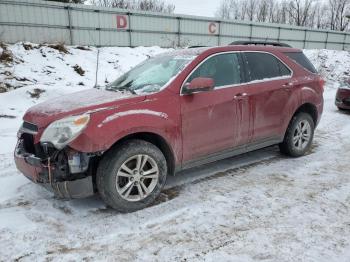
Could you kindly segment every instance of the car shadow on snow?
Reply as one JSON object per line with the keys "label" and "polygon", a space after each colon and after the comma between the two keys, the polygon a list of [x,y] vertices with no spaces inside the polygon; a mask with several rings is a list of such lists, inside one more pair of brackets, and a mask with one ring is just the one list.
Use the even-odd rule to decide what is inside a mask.
{"label": "car shadow on snow", "polygon": [[350,110],[340,109],[338,109],[337,112],[344,115],[350,115]]}
{"label": "car shadow on snow", "polygon": [[[284,159],[289,159],[289,157],[282,155],[279,151],[278,146],[274,146],[262,149],[218,161],[178,172],[175,176],[168,176],[166,184],[164,189],[159,196],[151,206],[156,206],[174,199],[180,195],[184,185],[195,184],[225,176],[233,175],[243,170],[249,170],[249,169],[260,165],[264,165]],[[68,205],[73,208],[84,209],[97,214],[102,213],[117,214],[120,213],[106,206],[97,194],[89,198],[70,200]],[[313,154],[318,146],[317,140],[316,142],[315,140],[308,154]],[[61,210],[68,214],[66,210]]]}
{"label": "car shadow on snow", "polygon": [[[237,156],[225,159],[208,164],[181,171],[172,176],[168,176],[166,184],[164,189],[159,196],[151,206],[156,206],[172,200],[179,196],[184,185],[199,183],[205,181],[215,179],[224,176],[233,175],[238,171],[247,170],[250,168],[260,165],[265,165],[279,159],[287,158],[280,153],[277,146],[274,146],[265,148]],[[107,207],[100,200],[103,207],[98,208],[94,213],[119,213]],[[311,154],[313,151],[313,147],[310,152]],[[84,199],[78,201],[85,201]],[[98,199],[98,196],[94,197]]]}

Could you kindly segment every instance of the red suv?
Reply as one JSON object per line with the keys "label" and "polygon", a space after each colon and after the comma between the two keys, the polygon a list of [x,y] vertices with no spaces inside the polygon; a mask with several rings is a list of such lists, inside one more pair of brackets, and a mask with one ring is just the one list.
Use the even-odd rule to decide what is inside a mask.
{"label": "red suv", "polygon": [[46,187],[62,198],[73,198],[82,197],[98,192],[106,204],[122,212],[131,212],[145,207],[154,201],[161,191],[168,175],[173,175],[178,171],[279,143],[282,152],[293,157],[303,156],[309,148],[323,109],[323,81],[301,50],[282,45],[269,46],[242,43],[222,47],[189,48],[175,51],[150,58],[120,77],[102,90],[92,89],[51,100],[30,108],[24,116],[24,122],[18,133],[18,143],[15,150],[15,161],[18,169],[31,180]]}
{"label": "red suv", "polygon": [[339,110],[350,110],[350,78],[341,83],[341,84],[337,91],[336,95],[336,99],[335,103]]}

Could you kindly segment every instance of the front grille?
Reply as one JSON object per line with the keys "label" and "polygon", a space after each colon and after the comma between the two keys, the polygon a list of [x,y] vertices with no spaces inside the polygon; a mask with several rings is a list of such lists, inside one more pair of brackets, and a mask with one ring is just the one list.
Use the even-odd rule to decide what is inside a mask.
{"label": "front grille", "polygon": [[38,128],[37,125],[27,122],[23,122],[23,123],[22,127],[27,130],[34,132],[38,132]]}

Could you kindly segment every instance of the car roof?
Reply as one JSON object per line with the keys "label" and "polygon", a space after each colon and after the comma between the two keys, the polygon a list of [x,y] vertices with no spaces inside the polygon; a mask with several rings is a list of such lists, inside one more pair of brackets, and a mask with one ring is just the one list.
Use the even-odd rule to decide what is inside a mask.
{"label": "car roof", "polygon": [[197,56],[201,54],[206,52],[211,53],[223,52],[234,51],[256,51],[273,52],[277,51],[278,52],[301,52],[301,49],[289,47],[285,47],[262,45],[228,45],[226,46],[203,47],[199,47],[182,49],[175,50],[167,53],[168,55],[189,56]]}

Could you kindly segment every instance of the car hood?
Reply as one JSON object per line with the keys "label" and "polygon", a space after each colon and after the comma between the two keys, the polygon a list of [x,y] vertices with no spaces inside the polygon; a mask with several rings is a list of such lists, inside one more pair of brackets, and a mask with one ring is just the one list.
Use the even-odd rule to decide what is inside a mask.
{"label": "car hood", "polygon": [[97,111],[106,110],[127,104],[140,102],[144,100],[145,96],[136,95],[126,92],[118,92],[94,89],[86,90],[65,95],[52,99],[46,101],[30,108],[23,117],[23,120],[35,124],[39,127],[44,127],[54,121],[67,116],[88,112],[92,113]]}

